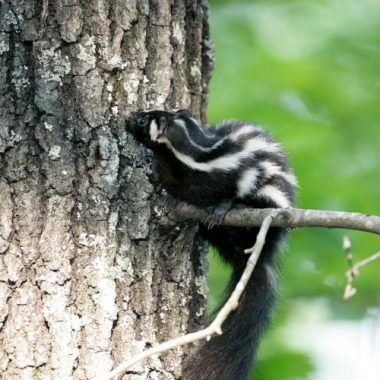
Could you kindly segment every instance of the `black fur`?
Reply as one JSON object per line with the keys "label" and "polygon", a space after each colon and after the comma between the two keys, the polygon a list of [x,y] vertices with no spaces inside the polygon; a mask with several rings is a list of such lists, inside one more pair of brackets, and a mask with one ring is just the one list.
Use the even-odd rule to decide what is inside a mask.
{"label": "black fur", "polygon": [[[287,201],[287,206],[292,206],[294,202],[294,183],[288,178],[291,174],[286,156],[265,131],[248,123],[237,121],[228,121],[211,128],[202,128],[189,111],[183,110],[173,113],[161,111],[142,112],[134,114],[127,123],[127,127],[139,141],[154,151],[158,164],[158,169],[161,181],[169,193],[178,199],[202,207],[211,207],[226,212],[233,202],[256,208],[279,207],[281,198],[271,197],[268,191],[262,196],[259,191],[265,186],[271,185],[280,192]],[[269,322],[275,297],[276,285],[274,254],[286,235],[286,229],[271,228],[264,249],[237,309],[229,316],[222,326],[223,334],[201,343],[194,349],[185,361],[183,376],[183,380],[246,380],[262,334]],[[199,228],[203,236],[217,249],[224,260],[232,266],[233,271],[226,294],[227,298],[236,285],[246,264],[247,256],[242,252],[254,244],[258,229],[217,226],[210,228],[202,223]],[[250,154],[241,157],[235,166],[228,169],[217,167],[214,160],[225,158],[225,162],[232,162],[240,152],[246,149],[246,141],[254,139],[264,140],[271,148],[258,148]],[[255,173],[254,185],[249,191],[241,192],[239,182],[246,172],[253,169]],[[202,164],[211,166],[200,170],[179,159],[178,152],[191,159],[193,165]],[[157,141],[149,133],[152,119],[157,127]],[[276,170],[265,169],[265,162],[275,166]]]}

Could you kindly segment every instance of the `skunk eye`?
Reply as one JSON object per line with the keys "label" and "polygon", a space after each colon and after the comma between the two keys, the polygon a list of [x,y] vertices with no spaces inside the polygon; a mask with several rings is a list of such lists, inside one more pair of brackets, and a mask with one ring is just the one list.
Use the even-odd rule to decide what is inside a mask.
{"label": "skunk eye", "polygon": [[148,121],[148,120],[147,116],[141,116],[143,117],[139,117],[137,120],[137,125],[141,127],[143,127],[147,125]]}

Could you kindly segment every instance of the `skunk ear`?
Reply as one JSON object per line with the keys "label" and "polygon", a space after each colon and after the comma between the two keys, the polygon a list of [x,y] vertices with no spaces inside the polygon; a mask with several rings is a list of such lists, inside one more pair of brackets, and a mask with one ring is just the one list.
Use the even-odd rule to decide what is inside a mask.
{"label": "skunk ear", "polygon": [[185,109],[181,109],[176,112],[176,115],[188,117],[193,117],[193,116],[190,110]]}

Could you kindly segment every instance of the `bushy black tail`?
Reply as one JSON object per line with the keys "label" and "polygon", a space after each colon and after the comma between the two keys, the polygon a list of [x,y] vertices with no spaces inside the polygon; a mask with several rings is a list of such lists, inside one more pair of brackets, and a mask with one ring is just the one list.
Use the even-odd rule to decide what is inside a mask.
{"label": "bushy black tail", "polygon": [[[222,326],[223,334],[214,337],[201,343],[191,352],[185,362],[182,380],[246,380],[249,374],[253,359],[256,353],[262,334],[269,323],[275,299],[276,287],[276,271],[273,259],[273,253],[282,237],[284,231],[273,228],[268,237],[269,241],[265,246],[259,261],[242,295],[237,309],[231,313]],[[227,298],[231,293],[239,280],[244,269],[247,258],[243,251],[243,246],[248,242],[242,237],[241,230],[228,227],[220,227],[216,233],[215,228],[212,233],[207,233],[207,238],[219,248],[220,253],[233,267],[233,271],[227,291]],[[252,242],[253,229],[246,232]],[[233,239],[236,231],[236,237],[240,236],[238,240]]]}

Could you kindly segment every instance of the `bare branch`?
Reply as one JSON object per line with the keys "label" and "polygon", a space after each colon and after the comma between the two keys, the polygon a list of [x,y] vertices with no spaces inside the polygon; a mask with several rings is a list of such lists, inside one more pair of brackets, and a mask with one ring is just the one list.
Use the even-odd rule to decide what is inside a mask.
{"label": "bare branch", "polygon": [[246,267],[240,279],[233,292],[225,304],[219,312],[212,323],[208,327],[197,332],[188,334],[168,341],[151,348],[141,353],[130,360],[121,364],[107,375],[100,378],[97,380],[110,380],[123,373],[129,368],[138,362],[151,356],[171,349],[180,346],[204,339],[209,339],[216,334],[222,335],[222,325],[230,313],[237,308],[239,300],[252,274],[265,243],[267,233],[271,225],[276,218],[283,214],[287,210],[281,209],[274,209],[263,219],[262,224],[253,247],[244,251],[250,254]]}
{"label": "bare branch", "polygon": [[[293,228],[300,227],[314,227],[343,228],[363,231],[380,234],[380,216],[368,215],[358,213],[334,211],[289,208],[284,211],[280,217],[273,222],[273,226],[280,227],[289,227]],[[270,215],[273,209],[234,208],[228,212],[222,224],[226,225],[242,227],[260,226],[263,222],[266,216]],[[182,220],[194,219],[202,221],[206,219],[207,215],[207,211],[181,202],[174,211],[175,218]]]}

